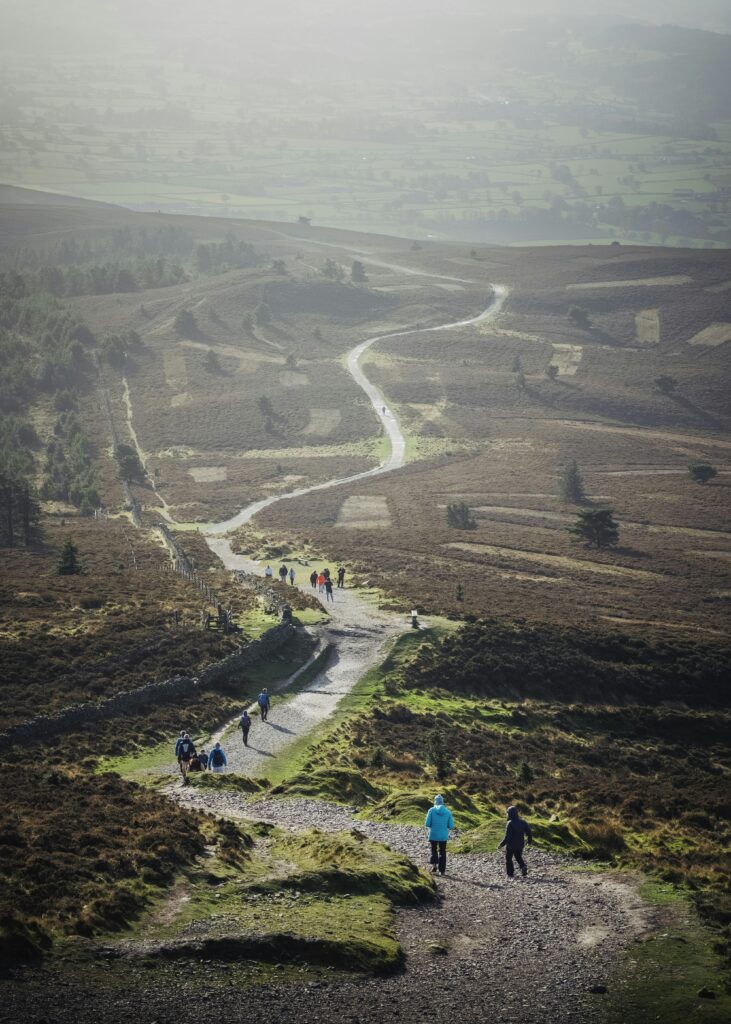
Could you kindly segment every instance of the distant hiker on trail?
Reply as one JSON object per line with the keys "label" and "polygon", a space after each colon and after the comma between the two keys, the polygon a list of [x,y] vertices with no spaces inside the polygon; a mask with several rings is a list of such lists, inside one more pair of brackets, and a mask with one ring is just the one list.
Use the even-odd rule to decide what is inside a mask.
{"label": "distant hiker on trail", "polygon": [[252,721],[248,713],[245,709],[239,720],[239,725],[242,731],[242,738],[244,746],[248,746],[248,737]]}
{"label": "distant hiker on trail", "polygon": [[525,840],[527,838],[528,845],[532,845],[532,831],[529,824],[519,816],[518,810],[514,805],[507,808],[507,822],[505,834],[498,848],[505,848],[506,856],[506,868],[508,879],[512,881],[514,874],[513,857],[517,862],[523,877],[527,876],[527,867],[522,856]]}
{"label": "distant hiker on trail", "polygon": [[341,566],[337,571],[337,584],[338,588],[344,588],[345,568]]}
{"label": "distant hiker on trail", "polygon": [[270,709],[270,699],[266,688],[264,688],[257,698],[257,702],[259,706],[262,720],[263,722],[267,721],[269,709]]}
{"label": "distant hiker on trail", "polygon": [[324,576],[326,580],[329,580],[331,575],[330,572],[329,568],[325,568],[321,571]]}
{"label": "distant hiker on trail", "polygon": [[317,578],[317,581],[319,593],[323,593],[326,581],[326,578],[323,573],[320,573]]}
{"label": "distant hiker on trail", "polygon": [[187,733],[185,733],[180,743],[176,745],[179,766],[184,785],[188,784],[187,777],[191,760],[196,753],[194,745]]}
{"label": "distant hiker on trail", "polygon": [[329,578],[325,580],[326,601],[334,601],[333,584]]}
{"label": "distant hiker on trail", "polygon": [[295,569],[291,566],[289,570],[289,575],[290,585],[294,585],[295,577]]}
{"label": "distant hiker on trail", "polygon": [[273,571],[270,565],[268,563],[267,565],[264,572],[264,574],[265,578],[270,579],[272,579],[273,575]]}
{"label": "distant hiker on trail", "polygon": [[177,760],[179,757],[180,747],[186,735],[185,731],[181,730],[175,746],[175,755]]}
{"label": "distant hiker on trail", "polygon": [[310,574],[309,580],[310,579],[311,586],[314,590],[317,586],[318,578],[318,574],[316,570],[312,570],[314,571]]}
{"label": "distant hiker on trail", "polygon": [[218,741],[211,752],[209,759],[211,770],[216,773],[222,773],[224,768],[227,764],[226,756]]}
{"label": "distant hiker on trail", "polygon": [[203,770],[206,770],[208,767],[208,755],[206,751],[202,748],[198,753],[198,759]]}
{"label": "distant hiker on trail", "polygon": [[425,824],[431,848],[430,862],[432,866],[432,873],[439,873],[442,877],[446,871],[446,849],[450,830],[455,828],[453,817],[451,813],[444,803],[444,799],[440,794],[434,797],[434,806],[427,812]]}
{"label": "distant hiker on trail", "polygon": [[280,567],[279,572],[280,581],[283,585],[286,581],[288,570],[286,565],[282,564]]}

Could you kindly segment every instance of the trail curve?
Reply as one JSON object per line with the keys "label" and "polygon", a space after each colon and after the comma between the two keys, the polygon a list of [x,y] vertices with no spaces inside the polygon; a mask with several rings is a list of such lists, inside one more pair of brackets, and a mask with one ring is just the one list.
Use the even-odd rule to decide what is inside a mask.
{"label": "trail curve", "polygon": [[390,441],[390,452],[379,465],[368,470],[264,498],[252,503],[227,520],[207,526],[204,533],[210,537],[223,535],[247,523],[262,510],[280,501],[303,496],[316,491],[358,481],[398,469],[404,465],[406,452],[406,441],[397,419],[388,409],[381,392],[368,378],[360,366],[360,359],[369,348],[378,342],[419,333],[434,333],[474,325],[493,318],[501,311],[509,291],[505,285],[493,285],[493,298],[485,310],[473,317],[430,327],[412,327],[370,337],[349,351],[347,358],[347,369],[353,379],[367,396]]}

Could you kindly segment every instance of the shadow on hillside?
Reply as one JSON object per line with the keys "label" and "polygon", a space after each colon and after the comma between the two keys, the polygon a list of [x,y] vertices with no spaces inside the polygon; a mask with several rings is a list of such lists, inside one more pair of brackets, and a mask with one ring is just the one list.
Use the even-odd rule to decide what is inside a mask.
{"label": "shadow on hillside", "polygon": [[668,396],[680,407],[693,414],[707,426],[717,429],[723,429],[723,424],[712,414],[701,408],[684,395],[674,393]]}
{"label": "shadow on hillside", "polygon": [[618,546],[612,549],[613,553],[625,557],[637,559],[649,559],[652,557],[650,553],[632,547]]}

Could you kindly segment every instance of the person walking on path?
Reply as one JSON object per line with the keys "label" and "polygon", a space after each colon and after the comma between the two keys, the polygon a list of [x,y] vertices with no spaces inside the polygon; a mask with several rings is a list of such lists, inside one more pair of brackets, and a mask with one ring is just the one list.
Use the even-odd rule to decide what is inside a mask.
{"label": "person walking on path", "polygon": [[325,586],[326,578],[323,573],[320,573],[317,578],[317,581],[319,593],[323,593]]}
{"label": "person walking on path", "polygon": [[203,770],[207,770],[208,766],[208,755],[206,751],[202,748],[198,753],[198,758],[201,766]]}
{"label": "person walking on path", "polygon": [[176,744],[176,748],[178,752],[178,761],[184,786],[188,784],[188,773],[191,761],[196,752],[194,745],[187,733],[185,733],[180,744]]}
{"label": "person walking on path", "polygon": [[279,572],[280,581],[282,584],[286,583],[286,580],[288,572],[287,566],[283,563],[280,567]]}
{"label": "person walking on path", "polygon": [[265,578],[270,579],[272,579],[273,575],[273,571],[270,565],[268,563],[267,565],[264,572],[264,574]]}
{"label": "person walking on path", "polygon": [[220,742],[216,742],[209,758],[211,770],[215,773],[222,773],[227,764],[226,755],[221,747]]}
{"label": "person walking on path", "polygon": [[290,585],[294,586],[295,576],[295,569],[291,566],[289,570],[289,575]]}
{"label": "person walking on path", "polygon": [[176,759],[179,759],[180,748],[182,744],[183,740],[186,735],[185,731],[181,730],[175,746],[175,753]]}
{"label": "person walking on path", "polygon": [[262,721],[267,722],[268,714],[270,707],[270,699],[266,688],[263,688],[257,699],[260,710]]}
{"label": "person walking on path", "polygon": [[331,574],[329,568],[325,568],[321,571],[326,580],[330,580]]}
{"label": "person walking on path", "polygon": [[508,879],[512,880],[514,876],[513,858],[517,861],[523,877],[527,876],[528,871],[522,855],[526,838],[528,845],[532,845],[532,831],[529,824],[519,816],[518,810],[514,805],[507,808],[507,823],[504,838],[500,843],[498,849],[505,848],[506,856],[506,868]]}
{"label": "person walking on path", "polygon": [[446,850],[450,830],[455,828],[453,817],[451,813],[444,803],[444,799],[440,794],[434,797],[434,806],[426,813],[425,826],[431,848],[430,862],[432,866],[432,873],[438,873],[444,877],[446,870]]}
{"label": "person walking on path", "polygon": [[239,720],[239,725],[242,731],[242,738],[244,747],[248,746],[248,738],[252,720],[249,715],[247,710],[244,710]]}
{"label": "person walking on path", "polygon": [[309,577],[312,589],[316,589],[318,580],[318,574],[316,570],[313,570]]}
{"label": "person walking on path", "polygon": [[325,580],[326,601],[334,601],[333,584],[329,578]]}
{"label": "person walking on path", "polygon": [[337,584],[338,588],[344,588],[345,568],[341,566],[337,571]]}

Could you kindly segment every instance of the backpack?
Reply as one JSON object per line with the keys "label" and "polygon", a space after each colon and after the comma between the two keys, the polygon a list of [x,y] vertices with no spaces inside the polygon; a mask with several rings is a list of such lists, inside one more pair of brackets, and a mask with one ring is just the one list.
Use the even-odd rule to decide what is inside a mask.
{"label": "backpack", "polygon": [[215,749],[211,756],[212,764],[217,767],[223,765],[224,761],[223,756],[223,752],[219,749]]}

